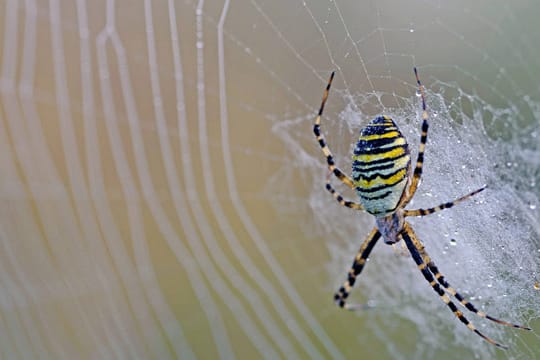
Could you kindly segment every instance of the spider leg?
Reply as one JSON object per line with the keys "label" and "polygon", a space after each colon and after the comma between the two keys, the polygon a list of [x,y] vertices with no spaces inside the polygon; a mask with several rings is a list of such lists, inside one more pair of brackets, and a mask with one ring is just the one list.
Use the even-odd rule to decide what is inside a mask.
{"label": "spider leg", "polygon": [[427,215],[432,214],[439,211],[450,208],[459,203],[464,201],[477,194],[484,190],[487,187],[485,186],[453,201],[444,203],[435,207],[426,209],[406,210],[404,212],[404,216],[423,216]]}
{"label": "spider leg", "polygon": [[405,197],[403,201],[403,207],[411,200],[415,193],[417,189],[421,179],[424,156],[425,147],[427,140],[428,130],[429,126],[428,121],[428,114],[426,108],[424,89],[424,87],[421,83],[415,66],[414,71],[421,95],[423,112],[422,113],[422,118],[423,120],[421,130],[421,136],[418,154],[416,164],[414,171],[412,180]]}
{"label": "spider leg", "polygon": [[335,73],[336,72],[332,72],[327,85],[324,93],[319,111],[314,126],[313,131],[320,146],[326,158],[329,170],[340,180],[345,184],[351,188],[354,189],[353,181],[344,173],[339,168],[335,166],[335,162],[331,151],[327,145],[324,135],[320,132],[320,126],[321,118],[324,108]]}
{"label": "spider leg", "polygon": [[334,300],[339,307],[349,310],[355,310],[363,308],[365,307],[361,305],[351,305],[346,303],[346,300],[357,278],[361,272],[370,253],[381,236],[381,234],[376,227],[374,228],[368,237],[361,246],[348,273],[348,277],[346,281],[334,295]]}
{"label": "spider leg", "polygon": [[436,293],[438,293],[441,298],[451,310],[458,319],[463,323],[472,331],[488,342],[498,347],[505,349],[508,347],[499,343],[485,335],[477,329],[475,327],[462,313],[451,300],[434,278],[421,254],[424,247],[416,237],[412,229],[406,222],[400,235],[405,242],[415,262],[425,278]]}
{"label": "spider leg", "polygon": [[443,275],[439,271],[437,267],[425,251],[423,248],[420,252],[423,260],[427,265],[427,266],[438,282],[438,283],[442,285],[446,291],[457,299],[460,303],[462,305],[472,312],[483,318],[488,319],[502,325],[518,328],[526,330],[531,330],[531,328],[507,322],[493,317],[479,310],[459,293],[453,288],[450,285],[445,279]]}
{"label": "spider leg", "polygon": [[331,185],[330,178],[332,174],[331,172],[330,172],[327,177],[326,182],[326,190],[330,192],[330,193],[337,201],[340,205],[353,209],[358,210],[363,210],[363,209],[362,205],[353,201],[348,200],[344,199],[342,195]]}

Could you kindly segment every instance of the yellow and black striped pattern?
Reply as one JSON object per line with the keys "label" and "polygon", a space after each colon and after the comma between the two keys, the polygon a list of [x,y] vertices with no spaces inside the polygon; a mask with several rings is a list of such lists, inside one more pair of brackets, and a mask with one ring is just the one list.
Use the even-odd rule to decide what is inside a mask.
{"label": "yellow and black striped pattern", "polygon": [[[405,217],[429,215],[451,207],[483,191],[485,186],[457,199],[431,208],[407,210],[405,208],[415,194],[421,179],[429,125],[425,99],[424,88],[420,81],[416,68],[413,68],[422,99],[422,121],[420,143],[415,167],[413,172],[410,162],[410,156],[407,142],[393,121],[388,116],[380,116],[371,121],[361,132],[353,154],[352,177],[351,179],[336,166],[332,153],[321,131],[321,119],[334,75],[330,76],[313,129],[314,134],[325,156],[329,172],[326,183],[326,189],[340,205],[357,210],[365,210],[376,217],[376,226],[360,248],[348,273],[347,279],[334,295],[334,301],[339,307],[350,310],[364,310],[370,305],[354,305],[347,302],[351,290],[364,267],[372,250],[380,237],[389,245],[403,240],[424,278],[458,319],[472,331],[491,344],[501,348],[507,347],[485,335],[474,326],[458,308],[452,298],[469,311],[478,316],[502,325],[525,330],[532,330],[530,328],[498,319],[481,311],[450,285],[426,252],[424,246],[416,236],[410,225],[405,221]],[[348,187],[355,189],[360,198],[360,203],[345,199],[331,184],[330,179],[332,174]]]}
{"label": "yellow and black striped pattern", "polygon": [[427,254],[422,243],[417,238],[414,232],[408,223],[405,223],[401,236],[410,252],[420,271],[433,289],[450,309],[458,319],[472,331],[488,342],[505,350],[507,346],[497,342],[484,334],[480,331],[467,319],[450,298],[448,294],[456,298],[466,309],[479,316],[490,320],[499,324],[530,331],[531,329],[527,327],[507,322],[493,317],[479,310],[448,284],[443,276]]}
{"label": "yellow and black striped pattern", "polygon": [[381,234],[376,227],[361,246],[358,252],[348,273],[347,280],[334,295],[334,300],[338,306],[351,310],[365,308],[365,306],[349,305],[346,301],[353,286],[354,286],[356,279],[362,271],[370,253],[381,236]]}
{"label": "yellow and black striped pattern", "polygon": [[384,217],[395,211],[398,206],[408,182],[410,162],[410,155],[407,142],[392,119],[386,116],[379,116],[362,129],[354,150],[352,169],[352,178],[355,189],[365,210],[376,217]]}

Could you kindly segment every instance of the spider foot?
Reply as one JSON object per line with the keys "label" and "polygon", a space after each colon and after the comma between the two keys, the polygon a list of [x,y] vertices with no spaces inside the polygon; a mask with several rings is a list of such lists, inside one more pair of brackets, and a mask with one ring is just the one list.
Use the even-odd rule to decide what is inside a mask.
{"label": "spider foot", "polygon": [[532,331],[532,328],[527,327],[522,325],[511,323],[495,318],[482,312],[478,312],[479,314],[479,316],[484,317],[499,324],[511,327],[529,331]]}

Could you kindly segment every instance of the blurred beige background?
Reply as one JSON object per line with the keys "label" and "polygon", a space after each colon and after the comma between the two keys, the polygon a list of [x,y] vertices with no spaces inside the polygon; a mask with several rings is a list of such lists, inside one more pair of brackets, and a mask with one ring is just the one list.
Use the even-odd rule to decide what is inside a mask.
{"label": "blurred beige background", "polygon": [[[521,172],[531,178],[531,230],[539,224],[536,206],[539,152],[529,129],[538,128],[540,52],[536,42],[538,5],[528,2],[462,2],[270,1],[250,0],[228,1],[68,1],[2,0],[0,8],[0,358],[13,359],[137,358],[148,359],[354,358],[359,359],[411,358],[435,353],[448,358],[459,356],[540,358],[538,310],[510,313],[534,328],[537,334],[506,331],[497,334],[498,339],[519,343],[508,354],[493,350],[479,338],[454,345],[451,314],[433,330],[449,341],[437,346],[423,340],[433,321],[421,312],[426,302],[442,312],[449,311],[430,290],[415,298],[418,323],[401,319],[399,307],[360,317],[339,312],[330,301],[335,286],[342,282],[353,252],[338,263],[329,248],[349,242],[356,249],[364,232],[350,240],[338,229],[323,230],[311,202],[323,198],[324,167],[310,129],[329,72],[335,68],[338,74],[328,115],[335,122],[343,108],[361,98],[358,108],[367,116],[406,105],[416,90],[411,68],[418,65],[426,84],[448,88],[448,98],[461,91],[483,101],[488,113],[501,115],[484,119],[492,137],[530,150],[532,160]],[[339,154],[346,154],[351,138],[331,134],[344,128],[330,126],[326,129]],[[472,113],[467,101],[447,107],[451,115]],[[517,118],[491,109],[511,109],[521,115]],[[522,285],[530,289],[536,269],[527,268],[531,282]],[[370,323],[392,324],[369,330]],[[361,225],[372,223],[370,217],[360,217]],[[413,268],[410,259],[399,260]],[[419,287],[428,288],[418,276]]]}

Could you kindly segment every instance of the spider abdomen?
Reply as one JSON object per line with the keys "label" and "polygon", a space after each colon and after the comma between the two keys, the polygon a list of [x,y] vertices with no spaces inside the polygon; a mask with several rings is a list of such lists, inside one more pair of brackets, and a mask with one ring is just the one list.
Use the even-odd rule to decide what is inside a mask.
{"label": "spider abdomen", "polygon": [[356,192],[360,198],[360,202],[367,212],[377,217],[384,217],[394,212],[398,206],[409,179],[410,155],[407,142],[392,119],[386,116],[379,116],[362,129],[354,150],[352,169],[352,176]]}

